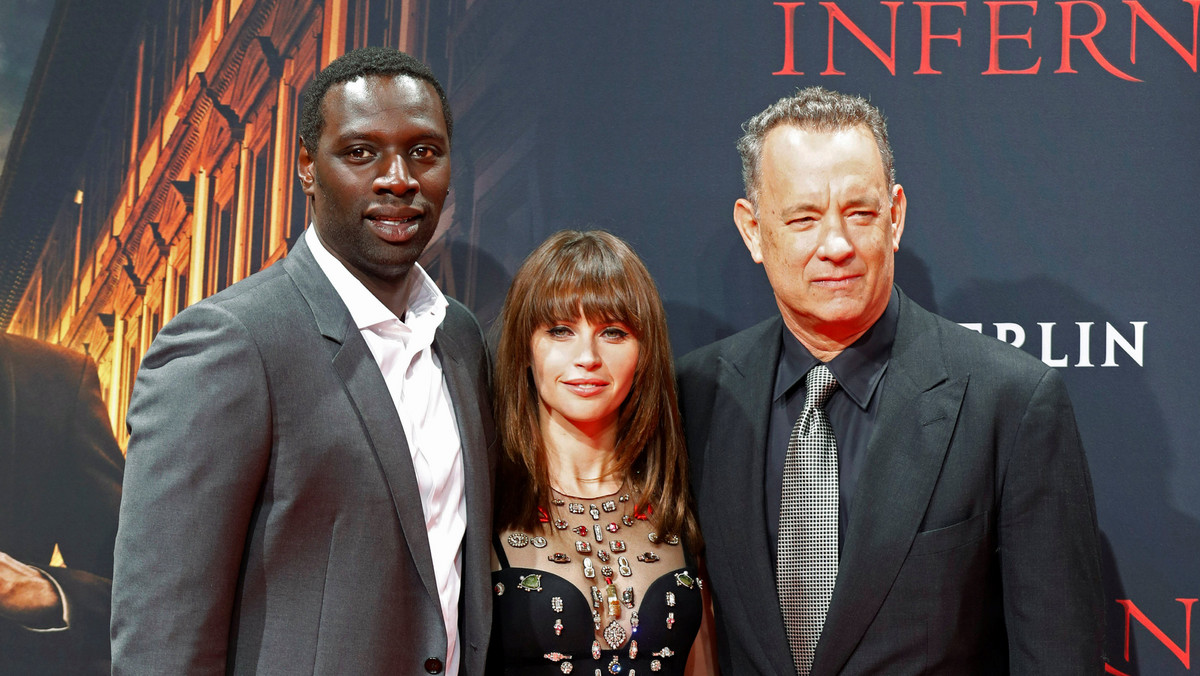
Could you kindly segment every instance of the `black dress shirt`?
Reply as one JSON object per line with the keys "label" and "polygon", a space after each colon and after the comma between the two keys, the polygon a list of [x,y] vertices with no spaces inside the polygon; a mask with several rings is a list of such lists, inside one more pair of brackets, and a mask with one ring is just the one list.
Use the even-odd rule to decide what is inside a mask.
{"label": "black dress shirt", "polygon": [[[898,313],[898,296],[894,288],[888,304],[879,320],[853,344],[826,364],[840,385],[824,406],[837,442],[839,470],[839,552],[843,541],[856,483],[879,410],[879,395],[895,338]],[[782,332],[782,347],[776,372],[768,432],[768,443],[764,481],[766,520],[773,562],[776,554],[784,468],[791,431],[805,404],[805,378],[810,369],[820,363],[784,325]]]}

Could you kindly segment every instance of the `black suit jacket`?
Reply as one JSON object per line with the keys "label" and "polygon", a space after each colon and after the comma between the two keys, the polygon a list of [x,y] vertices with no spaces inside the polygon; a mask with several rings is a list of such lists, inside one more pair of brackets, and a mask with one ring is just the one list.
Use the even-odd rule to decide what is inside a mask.
{"label": "black suit jacket", "polygon": [[[70,625],[65,631],[33,632],[0,618],[0,674],[107,674],[109,670],[108,630],[114,543],[124,461],[109,424],[94,363],[86,356],[38,341],[0,333],[0,551],[46,572],[61,588],[69,609]],[[68,568],[48,567],[56,543]]]}
{"label": "black suit jacket", "polygon": [[[931,314],[900,293],[900,315],[875,431],[869,443],[846,531],[835,590],[814,660],[812,674],[1101,674],[1103,619],[1097,528],[1090,479],[1069,399],[1060,375],[1026,353]],[[783,674],[793,672],[765,531],[763,481],[770,398],[779,354],[782,320],[777,317],[685,356],[679,363],[680,394],[718,624],[719,655],[725,673]]]}
{"label": "black suit jacket", "polygon": [[[424,674],[427,659],[445,659],[447,643],[419,490],[403,428],[381,373],[353,319],[302,239],[285,260],[185,310],[161,330],[142,362],[127,417],[131,432],[113,586],[113,674]],[[462,674],[481,673],[486,655],[491,613],[490,536],[495,440],[488,389],[488,358],[478,325],[468,310],[452,300],[434,342],[450,392],[463,452],[467,514],[463,548],[460,636]]]}

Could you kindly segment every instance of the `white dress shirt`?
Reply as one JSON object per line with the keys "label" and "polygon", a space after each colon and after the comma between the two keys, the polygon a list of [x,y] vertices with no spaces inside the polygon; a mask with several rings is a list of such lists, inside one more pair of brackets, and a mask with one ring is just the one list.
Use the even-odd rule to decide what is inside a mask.
{"label": "white dress shirt", "polygon": [[444,320],[448,303],[429,275],[416,263],[408,275],[408,308],[401,320],[385,306],[327,250],[311,225],[304,235],[318,265],[341,297],[380,369],[400,419],[409,448],[422,503],[448,643],[445,665],[447,675],[459,673],[458,605],[461,587],[462,545],[466,522],[465,479],[461,443],[450,397],[439,360],[433,349],[434,333]]}

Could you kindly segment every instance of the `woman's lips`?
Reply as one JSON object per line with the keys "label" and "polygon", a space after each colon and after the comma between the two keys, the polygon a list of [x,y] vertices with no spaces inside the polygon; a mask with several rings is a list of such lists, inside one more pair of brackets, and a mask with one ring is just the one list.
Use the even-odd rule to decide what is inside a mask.
{"label": "woman's lips", "polygon": [[590,379],[585,380],[577,380],[563,381],[563,385],[576,394],[585,397],[591,396],[601,392],[609,385],[605,381]]}

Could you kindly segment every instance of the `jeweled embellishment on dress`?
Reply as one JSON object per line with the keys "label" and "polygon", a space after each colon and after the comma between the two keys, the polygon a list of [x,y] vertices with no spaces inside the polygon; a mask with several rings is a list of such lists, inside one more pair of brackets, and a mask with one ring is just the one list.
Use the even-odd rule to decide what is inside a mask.
{"label": "jeweled embellishment on dress", "polygon": [[674,592],[667,591],[666,594],[666,603],[668,607],[674,607],[676,604],[676,597]]}
{"label": "jeweled embellishment on dress", "polygon": [[575,544],[576,552],[584,554],[588,554],[592,553],[592,548],[589,542],[583,541],[576,541]]}
{"label": "jeweled embellishment on dress", "polygon": [[619,526],[615,522],[611,522],[604,528],[611,533],[615,533],[619,531]]}
{"label": "jeweled embellishment on dress", "polygon": [[547,539],[541,536],[537,536],[532,539],[531,542],[532,545],[537,548],[545,548],[548,544]]}
{"label": "jeweled embellishment on dress", "polygon": [[519,580],[518,587],[527,592],[538,592],[542,591],[540,574],[529,574],[524,576]]}
{"label": "jeweled embellishment on dress", "polygon": [[589,512],[593,520],[599,520],[600,516],[600,512],[596,505],[592,504],[589,508]]}
{"label": "jeweled embellishment on dress", "polygon": [[650,666],[651,672],[657,672],[661,670],[661,661],[657,659],[651,661]]}
{"label": "jeweled embellishment on dress", "polygon": [[632,660],[636,659],[638,652],[638,645],[636,640],[631,640],[629,648],[629,658]]}
{"label": "jeweled embellishment on dress", "polygon": [[583,504],[579,503],[568,503],[568,511],[573,514],[582,514],[585,512],[585,508]]}
{"label": "jeweled embellishment on dress", "polygon": [[563,625],[560,618],[556,618],[555,623],[553,626],[554,631],[556,635],[561,635],[563,629]]}
{"label": "jeweled embellishment on dress", "polygon": [[557,552],[546,557],[551,562],[561,564],[565,564],[571,561],[570,557],[566,554],[561,552]]}
{"label": "jeweled embellishment on dress", "polygon": [[591,652],[593,659],[599,660],[601,656],[601,651],[600,644],[594,639]]}
{"label": "jeweled embellishment on dress", "polygon": [[505,586],[502,582],[497,582],[494,586],[494,591],[497,596],[503,595],[505,591]]}
{"label": "jeweled embellishment on dress", "polygon": [[665,646],[659,651],[651,653],[656,657],[668,658],[674,656],[676,653],[669,648]]}
{"label": "jeweled embellishment on dress", "polygon": [[678,586],[680,586],[692,589],[695,583],[695,579],[691,576],[687,570],[683,571],[674,575]]}
{"label": "jeweled embellishment on dress", "polygon": [[560,671],[564,674],[568,674],[572,673],[573,669],[573,664],[570,662],[564,662],[560,664]]}
{"label": "jeweled embellishment on dress", "polygon": [[529,536],[522,532],[515,532],[507,535],[507,542],[511,547],[518,548],[522,548],[529,544],[530,540]]}
{"label": "jeweled embellishment on dress", "polygon": [[622,671],[622,667],[619,663],[618,658],[614,655],[612,659],[607,668],[609,673],[614,675],[618,674]]}
{"label": "jeweled embellishment on dress", "polygon": [[559,662],[563,660],[569,660],[574,658],[570,655],[568,655],[558,652],[552,652],[544,654],[545,658],[553,662]]}
{"label": "jeweled embellishment on dress", "polygon": [[563,601],[562,597],[556,596],[551,598],[551,602],[552,610],[556,613],[561,613],[563,610]]}
{"label": "jeweled embellishment on dress", "polygon": [[626,631],[622,625],[614,619],[605,628],[603,634],[605,640],[612,649],[616,649],[623,644],[627,637]]}
{"label": "jeweled embellishment on dress", "polygon": [[618,553],[625,552],[627,548],[626,543],[622,540],[611,540],[610,543],[610,548],[614,553]]}
{"label": "jeweled embellishment on dress", "polygon": [[637,560],[641,562],[652,563],[656,562],[660,560],[659,556],[652,552],[646,552],[637,556]]}
{"label": "jeweled embellishment on dress", "polygon": [[635,522],[632,516],[627,515],[623,515],[621,519],[622,523],[627,527],[632,527]]}
{"label": "jeweled embellishment on dress", "polygon": [[568,528],[568,524],[566,520],[562,519],[555,519],[553,522],[553,526],[558,530],[564,530]]}
{"label": "jeweled embellishment on dress", "polygon": [[616,506],[615,501],[609,500],[602,503],[601,507],[604,512],[612,512],[616,510]]}

